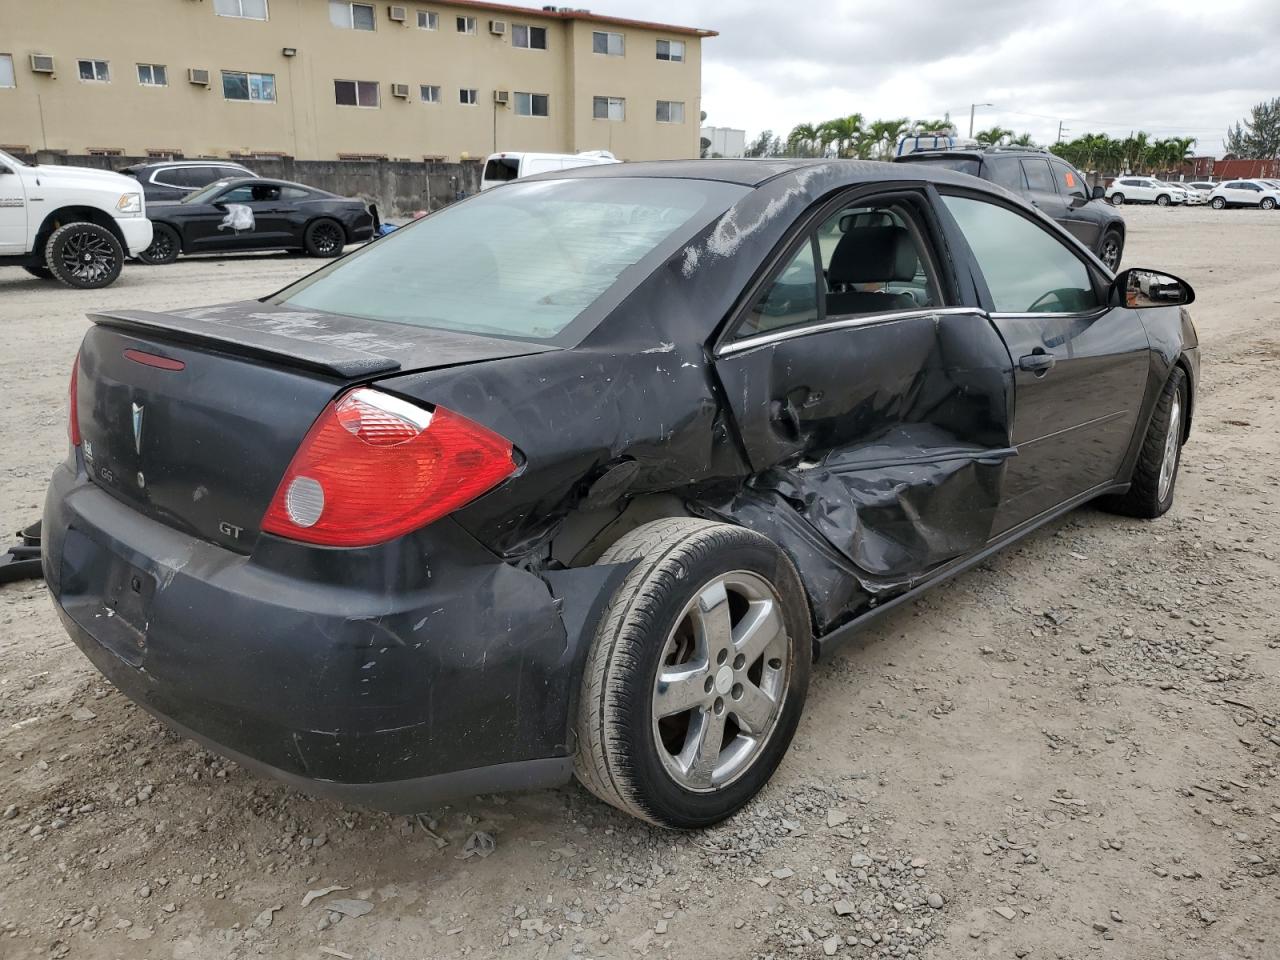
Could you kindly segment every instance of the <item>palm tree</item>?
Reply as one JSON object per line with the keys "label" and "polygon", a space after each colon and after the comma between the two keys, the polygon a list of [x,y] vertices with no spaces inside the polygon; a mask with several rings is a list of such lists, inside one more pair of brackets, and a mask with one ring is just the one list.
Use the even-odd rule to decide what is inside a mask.
{"label": "palm tree", "polygon": [[1023,132],[1023,133],[1009,140],[1009,145],[1014,146],[1020,146],[1027,147],[1036,146],[1035,142],[1029,132]]}
{"label": "palm tree", "polygon": [[1003,128],[997,125],[987,130],[981,130],[976,133],[975,138],[979,143],[990,145],[998,145],[1004,142],[1005,140],[1014,136],[1014,131]]}
{"label": "palm tree", "polygon": [[947,113],[942,120],[916,120],[912,125],[912,131],[918,133],[924,134],[952,130],[953,126],[952,121]]}
{"label": "palm tree", "polygon": [[875,120],[867,128],[863,139],[870,145],[870,151],[868,155],[874,154],[879,160],[887,160],[892,158],[899,138],[907,133],[910,128],[906,117],[883,120]]}
{"label": "palm tree", "polygon": [[819,127],[813,124],[803,123],[794,127],[788,135],[786,143],[789,151],[799,156],[815,156],[821,154],[820,145]]}
{"label": "palm tree", "polygon": [[837,158],[847,158],[852,156],[857,142],[862,133],[863,117],[858,112],[847,116],[827,121],[821,125],[820,134],[824,144],[835,145]]}

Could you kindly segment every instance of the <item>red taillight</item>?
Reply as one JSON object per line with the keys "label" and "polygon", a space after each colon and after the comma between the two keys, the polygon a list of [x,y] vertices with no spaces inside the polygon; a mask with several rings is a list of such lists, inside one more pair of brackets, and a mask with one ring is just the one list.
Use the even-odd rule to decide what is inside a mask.
{"label": "red taillight", "polygon": [[69,396],[69,408],[68,431],[70,443],[75,447],[79,447],[81,443],[81,435],[78,420],[77,400],[78,396],[78,378],[79,354],[73,363],[73,369],[70,381]]}
{"label": "red taillight", "polygon": [[152,367],[168,371],[181,371],[185,369],[185,362],[172,358],[135,349],[126,349],[123,354],[125,358]]}
{"label": "red taillight", "polygon": [[510,441],[441,406],[432,411],[370,388],[356,388],[330,404],[309,431],[285,473],[261,524],[263,530],[289,539],[332,546],[363,546],[384,542],[427,525],[481,495],[512,474],[516,468]]}

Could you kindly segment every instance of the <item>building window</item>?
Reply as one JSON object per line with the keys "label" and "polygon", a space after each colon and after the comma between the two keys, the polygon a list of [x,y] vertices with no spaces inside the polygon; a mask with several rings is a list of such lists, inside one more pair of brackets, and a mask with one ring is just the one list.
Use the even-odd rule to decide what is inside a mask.
{"label": "building window", "polygon": [[335,79],[334,83],[335,93],[335,101],[337,105],[352,106],[368,108],[375,108],[379,106],[379,83],[375,81],[364,81],[342,80]]}
{"label": "building window", "polygon": [[625,121],[625,98],[596,96],[593,99],[593,118],[614,121]]}
{"label": "building window", "polygon": [[476,105],[478,101],[477,92],[477,88],[460,88],[459,93],[459,102],[464,105]]}
{"label": "building window", "polygon": [[417,24],[419,29],[429,30],[433,31],[438,30],[439,19],[437,13],[431,11],[419,10],[417,13]]}
{"label": "building window", "polygon": [[593,53],[614,56],[623,56],[625,52],[624,34],[599,31],[595,31],[592,35]]}
{"label": "building window", "polygon": [[456,19],[456,31],[459,33],[475,35],[477,29],[477,21],[475,17],[463,16],[458,16]]}
{"label": "building window", "polygon": [[266,74],[226,71],[222,71],[224,98],[228,100],[258,102],[275,102],[276,98],[274,75]]}
{"label": "building window", "polygon": [[78,61],[79,78],[83,81],[104,82],[110,82],[109,66],[107,61],[101,60],[82,59]]}
{"label": "building window", "polygon": [[8,54],[0,54],[0,88],[12,88],[16,86],[14,69],[12,55]]}
{"label": "building window", "polygon": [[268,0],[214,0],[214,11],[217,16],[261,20],[268,20]]}
{"label": "building window", "polygon": [[123,150],[119,148],[93,147],[88,147],[85,152],[90,156],[113,157],[123,156]]}
{"label": "building window", "polygon": [[515,112],[517,116],[547,117],[549,113],[549,95],[523,92],[515,92]]}
{"label": "building window", "polygon": [[546,50],[547,46],[547,33],[546,28],[521,24],[512,24],[512,47]]}
{"label": "building window", "polygon": [[420,97],[422,102],[427,103],[439,103],[441,100],[441,87],[438,85],[420,85]]}
{"label": "building window", "polygon": [[664,61],[683,62],[685,57],[685,45],[683,41],[665,40],[657,39],[656,59]]}
{"label": "building window", "polygon": [[167,75],[166,66],[157,64],[138,64],[137,67],[139,84],[146,86],[167,86]]}
{"label": "building window", "polygon": [[361,3],[346,2],[346,0],[330,0],[329,8],[331,25],[339,28],[371,31],[375,30],[375,9],[373,5]]}
{"label": "building window", "polygon": [[684,124],[685,102],[658,100],[657,105],[656,118],[658,122]]}

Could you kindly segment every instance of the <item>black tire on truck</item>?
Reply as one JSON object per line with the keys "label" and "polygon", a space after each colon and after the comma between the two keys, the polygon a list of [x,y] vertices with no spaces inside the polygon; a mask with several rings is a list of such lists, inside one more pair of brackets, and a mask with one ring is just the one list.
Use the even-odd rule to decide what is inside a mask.
{"label": "black tire on truck", "polygon": [[45,249],[46,263],[53,276],[66,285],[81,289],[94,289],[108,286],[120,276],[125,256],[124,248],[116,236],[105,227],[86,221],[65,224],[57,228],[48,239]]}

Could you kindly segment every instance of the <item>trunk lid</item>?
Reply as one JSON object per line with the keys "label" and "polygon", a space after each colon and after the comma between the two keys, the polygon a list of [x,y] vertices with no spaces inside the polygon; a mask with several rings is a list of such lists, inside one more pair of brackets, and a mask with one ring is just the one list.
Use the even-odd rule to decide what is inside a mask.
{"label": "trunk lid", "polygon": [[137,311],[94,314],[79,356],[77,407],[84,456],[90,480],[150,518],[241,553],[250,552],[259,534],[259,525],[280,480],[307,430],[333,397],[348,386],[397,374],[487,361],[555,349],[542,345],[287,309],[251,302],[165,314]]}

